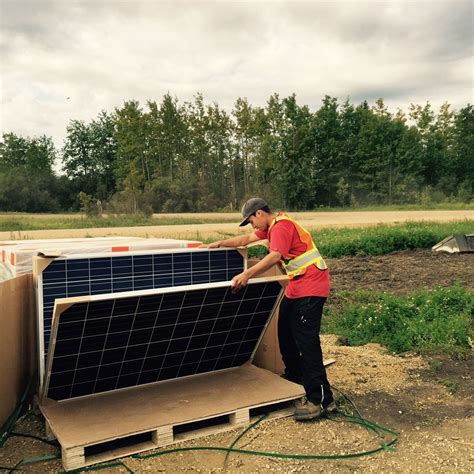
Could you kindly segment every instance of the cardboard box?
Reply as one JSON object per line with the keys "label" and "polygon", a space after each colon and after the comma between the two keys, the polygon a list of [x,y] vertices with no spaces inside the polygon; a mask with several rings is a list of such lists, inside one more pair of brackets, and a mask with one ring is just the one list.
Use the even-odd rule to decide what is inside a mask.
{"label": "cardboard box", "polygon": [[15,409],[20,401],[23,393],[35,371],[36,363],[35,317],[33,291],[32,274],[27,274],[0,283],[0,379],[1,383],[0,390],[0,426],[2,426]]}
{"label": "cardboard box", "polygon": [[[35,256],[55,257],[62,256],[70,256],[80,254],[111,253],[135,251],[148,251],[162,249],[193,248],[200,245],[201,241],[194,241],[171,239],[147,239],[135,237],[113,237],[111,238],[101,238],[23,241],[0,242],[0,268],[0,281],[9,278],[32,272],[33,260]],[[1,277],[4,272],[5,276]]]}

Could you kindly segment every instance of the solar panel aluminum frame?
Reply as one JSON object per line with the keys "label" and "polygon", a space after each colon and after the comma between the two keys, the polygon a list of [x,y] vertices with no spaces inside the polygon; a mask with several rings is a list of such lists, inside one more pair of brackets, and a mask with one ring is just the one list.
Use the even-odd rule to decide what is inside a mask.
{"label": "solar panel aluminum frame", "polygon": [[243,272],[248,268],[247,255],[247,248],[242,247],[236,248],[219,248],[215,249],[201,248],[190,248],[160,249],[153,251],[146,250],[123,252],[108,252],[99,254],[93,253],[76,254],[68,256],[52,256],[50,257],[38,256],[33,259],[33,276],[36,293],[36,316],[37,322],[36,326],[37,334],[38,368],[40,392],[45,373],[45,358],[44,321],[44,308],[43,303],[44,299],[43,290],[43,272],[53,261],[62,260],[75,260],[87,258],[97,258],[128,257],[148,255],[155,255],[206,252],[220,252],[232,250],[236,250],[243,256]]}
{"label": "solar panel aluminum frame", "polygon": [[[86,303],[129,298],[134,297],[149,296],[211,289],[216,288],[224,288],[232,286],[229,280],[228,282],[219,282],[207,284],[200,284],[156,289],[98,295],[93,295],[56,299],[54,309],[52,330],[47,360],[47,366],[44,378],[43,388],[40,392],[42,400],[48,399],[47,395],[48,393],[53,361],[59,322],[62,313],[72,306],[79,303]],[[286,275],[281,275],[250,279],[248,285],[272,282],[279,282],[282,287],[277,297],[259,337],[246,364],[251,364],[263,337],[281,301],[288,278]],[[134,389],[148,385],[153,385],[168,382],[171,380],[182,379],[201,376],[210,373],[208,372],[194,374],[178,377],[174,379],[170,379],[115,389],[114,392]],[[57,401],[59,403],[66,403],[70,400],[75,400],[83,398],[100,396],[108,392],[101,392],[90,394]],[[212,371],[212,373],[237,369],[239,367],[232,367]]]}

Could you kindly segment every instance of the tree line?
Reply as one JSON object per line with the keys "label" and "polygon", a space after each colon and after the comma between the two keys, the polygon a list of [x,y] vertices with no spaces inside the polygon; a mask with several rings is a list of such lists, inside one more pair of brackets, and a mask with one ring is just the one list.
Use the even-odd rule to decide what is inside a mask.
{"label": "tree line", "polygon": [[160,102],[148,101],[144,107],[134,100],[128,101],[112,112],[102,111],[90,122],[71,120],[67,127],[63,146],[58,150],[50,137],[24,137],[5,132],[0,143],[0,211],[51,212],[82,209],[88,212],[136,213],[235,210],[250,196],[264,196],[275,207],[297,210],[312,209],[323,206],[353,206],[385,204],[426,204],[447,200],[470,202],[473,198],[474,166],[474,107],[469,104],[455,112],[447,102],[435,112],[429,102],[424,105],[410,105],[408,112],[391,113],[380,98],[372,107],[365,101],[357,105],[327,95],[318,110],[311,111],[307,105],[298,105],[295,94],[281,99],[277,93],[271,96],[264,107],[253,106],[244,98],[237,98],[232,111],[227,112],[216,103],[206,104],[200,93],[190,102],[182,103],[167,93]]}

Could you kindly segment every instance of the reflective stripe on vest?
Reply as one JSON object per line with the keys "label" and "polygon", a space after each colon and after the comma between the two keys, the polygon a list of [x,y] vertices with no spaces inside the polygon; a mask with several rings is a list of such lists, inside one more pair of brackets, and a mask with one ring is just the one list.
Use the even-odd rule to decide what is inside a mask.
{"label": "reflective stripe on vest", "polygon": [[292,259],[288,262],[282,264],[283,267],[288,275],[296,275],[301,274],[301,270],[304,270],[311,265],[315,264],[320,270],[326,270],[327,266],[324,261],[320,253],[316,247],[304,253],[299,256]]}
{"label": "reflective stripe on vest", "polygon": [[292,258],[286,261],[281,260],[281,265],[290,279],[296,276],[304,274],[306,270],[309,266],[314,265],[320,270],[327,270],[327,266],[325,262],[313,241],[310,233],[287,215],[280,212],[275,218],[268,231],[269,233],[274,225],[281,220],[289,220],[294,224],[300,238],[303,243],[310,247],[307,251],[300,255]]}

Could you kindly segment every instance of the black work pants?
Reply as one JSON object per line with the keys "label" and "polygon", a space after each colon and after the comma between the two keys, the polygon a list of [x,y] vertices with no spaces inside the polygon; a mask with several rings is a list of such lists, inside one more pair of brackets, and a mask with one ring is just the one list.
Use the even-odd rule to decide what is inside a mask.
{"label": "black work pants", "polygon": [[324,367],[319,334],[323,307],[327,298],[314,296],[291,299],[285,296],[280,306],[278,328],[278,332],[281,355],[286,368],[285,373],[287,379],[297,382],[302,382],[308,399],[315,404],[326,406],[334,400]]}

